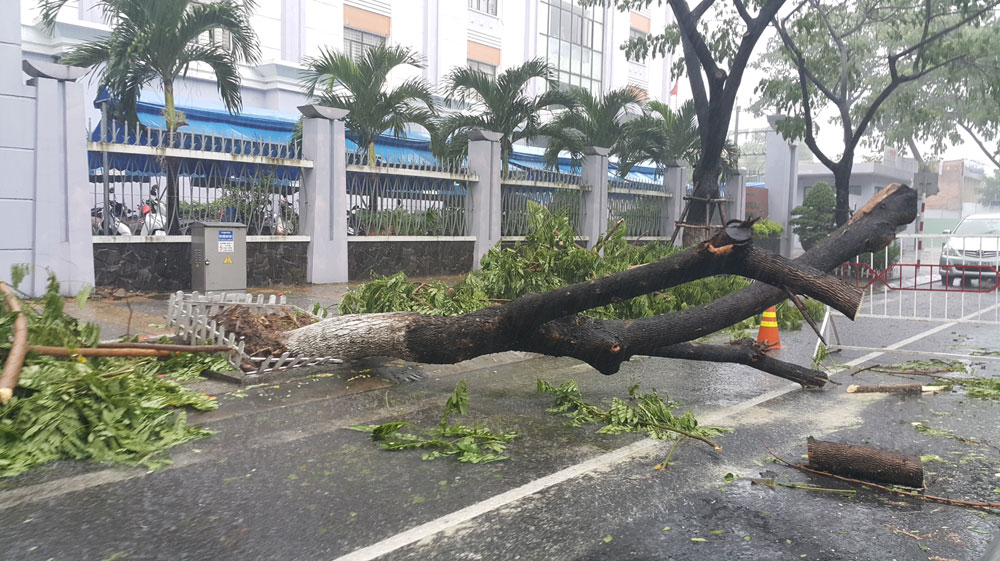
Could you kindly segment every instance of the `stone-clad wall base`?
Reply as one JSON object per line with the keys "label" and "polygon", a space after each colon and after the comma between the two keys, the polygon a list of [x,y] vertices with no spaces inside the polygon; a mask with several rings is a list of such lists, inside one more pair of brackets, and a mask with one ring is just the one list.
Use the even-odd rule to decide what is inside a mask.
{"label": "stone-clad wall base", "polygon": [[[94,243],[94,261],[96,286],[118,288],[140,292],[170,292],[180,290],[191,290],[191,243],[154,243],[143,242],[139,243]],[[253,287],[265,287],[277,284],[305,284],[307,242],[247,242],[248,286]]]}
{"label": "stone-clad wall base", "polygon": [[472,270],[473,262],[474,242],[462,240],[450,241],[359,241],[349,240],[348,246],[349,280],[369,280],[372,272],[382,275],[390,275],[401,271],[412,277],[464,275]]}

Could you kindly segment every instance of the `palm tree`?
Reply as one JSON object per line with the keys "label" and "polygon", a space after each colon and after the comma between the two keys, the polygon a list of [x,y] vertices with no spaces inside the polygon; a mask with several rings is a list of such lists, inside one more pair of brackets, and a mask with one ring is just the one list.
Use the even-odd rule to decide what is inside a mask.
{"label": "palm tree", "polygon": [[566,151],[571,154],[574,167],[579,167],[584,147],[591,146],[609,148],[612,156],[621,157],[625,149],[634,143],[630,140],[631,128],[628,122],[631,115],[639,116],[643,94],[634,88],[627,87],[610,91],[601,96],[596,96],[586,89],[574,88],[569,93],[574,101],[575,109],[560,113],[552,122],[542,127],[541,134],[550,138],[543,156],[546,166],[553,168],[557,167],[559,152]]}
{"label": "palm tree", "polygon": [[[635,165],[642,161],[653,161],[660,169],[679,166],[681,161],[696,162],[700,158],[701,148],[696,109],[693,100],[684,103],[675,111],[665,104],[657,101],[650,101],[643,116],[628,123],[630,134],[626,135],[627,145],[621,147],[621,161],[620,172],[625,173]],[[732,173],[738,166],[738,153],[734,145],[727,143],[723,153],[722,169],[724,174]]]}
{"label": "palm tree", "polygon": [[[552,69],[543,59],[534,59],[525,62],[519,66],[508,69],[494,78],[480,71],[465,67],[456,68],[449,75],[447,93],[449,102],[468,105],[469,112],[452,114],[439,121],[434,136],[433,149],[439,155],[453,155],[463,153],[467,150],[467,140],[464,133],[472,129],[483,129],[501,133],[500,145],[503,174],[506,174],[515,142],[539,136],[541,128],[541,110],[559,105],[571,107],[574,99],[565,92],[558,90],[557,85],[551,78]],[[545,80],[547,91],[537,96],[527,96],[526,87],[534,79]]]}
{"label": "palm tree", "polygon": [[408,79],[393,89],[388,88],[388,73],[399,66],[423,67],[416,52],[406,47],[378,45],[369,47],[358,61],[345,53],[322,49],[318,57],[309,57],[304,60],[303,89],[321,105],[350,110],[344,122],[346,129],[356,138],[359,148],[366,151],[370,167],[375,165],[374,141],[385,131],[391,131],[395,137],[403,136],[408,125],[417,124],[431,131],[431,120],[435,113],[434,103],[429,88],[424,80],[417,78]]}
{"label": "palm tree", "polygon": [[[134,122],[141,89],[148,84],[158,80],[164,92],[164,117],[170,137],[184,124],[183,116],[175,110],[174,93],[175,81],[186,73],[192,64],[203,63],[214,72],[220,96],[231,114],[242,109],[241,82],[238,67],[240,63],[254,64],[259,60],[260,52],[256,36],[250,24],[250,16],[256,0],[223,0],[202,4],[187,0],[100,0],[104,21],[112,28],[109,36],[79,45],[60,59],[63,64],[93,68],[100,74],[99,82],[118,103],[118,110],[126,121]],[[172,158],[166,158],[168,233],[179,234],[178,207],[178,163]],[[40,0],[43,23],[51,30],[59,11],[68,0]],[[215,41],[215,36],[224,32],[231,36],[231,47]],[[198,40],[207,33],[211,40],[206,43]]]}
{"label": "palm tree", "polygon": [[[430,131],[433,127],[431,120],[435,113],[434,101],[425,80],[412,77],[394,88],[388,88],[388,73],[399,66],[423,67],[416,53],[408,47],[377,45],[366,49],[362,57],[356,60],[348,54],[321,48],[319,56],[306,58],[304,62],[303,89],[321,105],[349,110],[344,126],[356,139],[359,149],[366,152],[369,166],[374,167],[376,163],[375,141],[385,130],[397,137],[403,136],[408,125],[417,124]],[[368,206],[371,213],[378,210],[378,196],[376,188],[377,174],[373,174]]]}

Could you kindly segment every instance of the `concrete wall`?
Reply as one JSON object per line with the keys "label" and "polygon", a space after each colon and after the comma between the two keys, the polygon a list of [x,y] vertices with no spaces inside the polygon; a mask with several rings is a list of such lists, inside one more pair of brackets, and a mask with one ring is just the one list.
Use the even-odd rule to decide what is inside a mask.
{"label": "concrete wall", "polygon": [[8,279],[11,264],[26,264],[35,272],[20,288],[29,294],[37,296],[45,292],[47,272],[54,273],[61,281],[63,294],[74,294],[84,285],[94,283],[90,226],[88,187],[83,115],[84,108],[82,87],[71,80],[81,74],[56,64],[33,70],[35,77],[26,84],[22,67],[19,0],[5,0],[0,5],[0,124],[0,169],[4,170],[5,187],[0,192],[0,278]]}
{"label": "concrete wall", "polygon": [[349,279],[353,281],[368,281],[373,273],[388,276],[402,271],[411,277],[450,276],[465,275],[472,270],[474,262],[474,250],[475,242],[467,240],[402,241],[392,240],[359,238],[350,240],[348,247]]}

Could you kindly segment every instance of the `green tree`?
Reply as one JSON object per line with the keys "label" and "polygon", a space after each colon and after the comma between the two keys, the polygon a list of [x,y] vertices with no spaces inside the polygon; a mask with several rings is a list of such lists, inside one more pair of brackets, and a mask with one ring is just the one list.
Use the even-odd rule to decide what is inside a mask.
{"label": "green tree", "polygon": [[[964,26],[981,22],[997,4],[997,0],[969,1],[961,0],[922,0],[916,4],[908,0],[862,0],[846,3],[830,0],[806,0],[796,9],[773,22],[779,36],[771,43],[761,65],[766,75],[757,89],[763,97],[756,107],[759,112],[777,111],[791,116],[778,124],[778,128],[785,136],[804,139],[810,150],[833,173],[836,196],[836,222],[843,225],[849,217],[849,185],[857,147],[867,134],[879,109],[901,85],[915,82],[946,67],[974,57],[964,46],[955,32]],[[817,117],[829,111],[833,125],[840,128],[842,141],[836,145],[836,152],[822,149],[816,139]]]}
{"label": "green tree", "polygon": [[429,88],[423,79],[411,77],[392,89],[388,83],[388,73],[401,66],[424,68],[417,53],[407,47],[379,45],[367,48],[360,59],[356,60],[347,54],[321,47],[319,56],[304,59],[303,89],[317,104],[349,110],[344,126],[356,140],[360,150],[366,151],[370,167],[375,165],[374,141],[387,130],[397,137],[404,135],[408,125],[418,125],[428,130],[432,128],[431,120],[435,113],[435,106]]}
{"label": "green tree", "polygon": [[956,31],[955,43],[962,45],[962,50],[975,55],[944,68],[918,83],[904,85],[877,116],[873,125],[880,134],[873,139],[877,149],[883,145],[907,147],[914,158],[924,165],[927,159],[941,153],[950,145],[959,145],[970,139],[994,166],[1000,167],[1000,61],[995,53],[1000,52],[1000,18],[994,17],[977,26],[968,26]]}
{"label": "green tree", "polygon": [[[210,3],[197,3],[192,0],[101,0],[98,4],[111,31],[109,36],[78,45],[60,59],[63,64],[92,68],[99,74],[99,83],[117,100],[118,111],[126,121],[134,122],[141,88],[158,80],[164,92],[164,117],[172,144],[176,130],[185,124],[183,115],[175,110],[174,86],[177,79],[185,74],[193,64],[203,63],[214,73],[219,94],[229,111],[235,113],[242,109],[240,63],[255,64],[261,53],[249,19],[256,0],[221,0]],[[168,234],[179,234],[178,207],[178,161],[168,157],[165,161],[167,188]],[[43,23],[51,30],[58,13],[68,0],[40,0]],[[221,33],[229,33],[232,46],[222,44]],[[207,34],[210,41],[198,41]]]}
{"label": "green tree", "polygon": [[979,203],[986,207],[990,207],[994,206],[1000,202],[1000,169],[995,169],[993,173],[992,177],[986,177],[983,185],[979,190],[980,198]]}
{"label": "green tree", "polygon": [[[662,33],[633,38],[625,46],[627,56],[635,61],[651,55],[665,56],[668,51],[675,55],[674,75],[687,74],[698,119],[698,130],[701,147],[698,158],[693,164],[694,200],[690,201],[687,222],[697,224],[703,224],[709,210],[703,199],[717,198],[732,114],[744,73],[757,43],[786,0],[759,0],[751,4],[741,0],[701,0],[692,8],[686,0],[666,0],[674,16],[673,21]],[[649,6],[655,0],[579,0],[582,5],[614,5],[622,12]],[[704,234],[701,230],[685,230],[684,243],[690,245],[700,240]],[[664,0],[656,0],[657,5],[662,5]]]}
{"label": "green tree", "polygon": [[569,91],[575,106],[573,110],[561,112],[548,124],[542,127],[540,133],[549,139],[543,157],[546,165],[551,168],[557,167],[559,152],[566,151],[571,154],[574,166],[579,166],[583,155],[583,149],[589,146],[601,147],[610,149],[610,155],[621,158],[630,145],[635,144],[631,139],[630,117],[637,116],[641,112],[642,94],[634,88],[627,87],[606,92],[598,97],[584,88],[574,88]]}
{"label": "green tree", "polygon": [[[655,101],[649,102],[641,117],[628,123],[630,133],[626,138],[629,143],[623,151],[622,168],[626,173],[633,166],[642,161],[653,161],[660,169],[680,166],[682,162],[698,162],[701,158],[701,145],[696,107],[694,100],[687,100],[675,111],[666,104]],[[732,173],[738,168],[738,151],[731,143],[727,142],[723,151],[720,167],[720,174],[727,175]]]}
{"label": "green tree", "polygon": [[[500,144],[503,174],[506,174],[515,142],[539,137],[542,126],[541,115],[543,110],[558,106],[572,107],[574,102],[569,94],[557,89],[557,85],[552,79],[552,68],[541,59],[533,59],[506,70],[494,78],[480,71],[464,67],[453,69],[447,78],[447,96],[450,103],[466,110],[449,115],[437,122],[437,129],[434,135],[433,150],[439,155],[452,155],[464,153],[467,149],[467,130],[482,129],[501,133]],[[548,88],[543,94],[533,96],[528,93],[528,86],[533,81],[542,81]]]}
{"label": "green tree", "polygon": [[816,243],[827,237],[829,233],[835,229],[834,212],[836,201],[835,188],[824,182],[819,182],[809,188],[804,198],[803,204],[792,209],[789,224],[792,228],[793,233],[798,236],[804,249],[808,250]]}

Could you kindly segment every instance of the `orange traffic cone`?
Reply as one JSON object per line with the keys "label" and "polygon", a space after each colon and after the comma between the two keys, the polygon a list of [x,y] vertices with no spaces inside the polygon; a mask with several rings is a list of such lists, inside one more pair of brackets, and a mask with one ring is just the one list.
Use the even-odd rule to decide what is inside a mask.
{"label": "orange traffic cone", "polygon": [[781,349],[775,306],[771,306],[766,310],[763,313],[757,339],[758,343],[765,343],[771,349]]}

